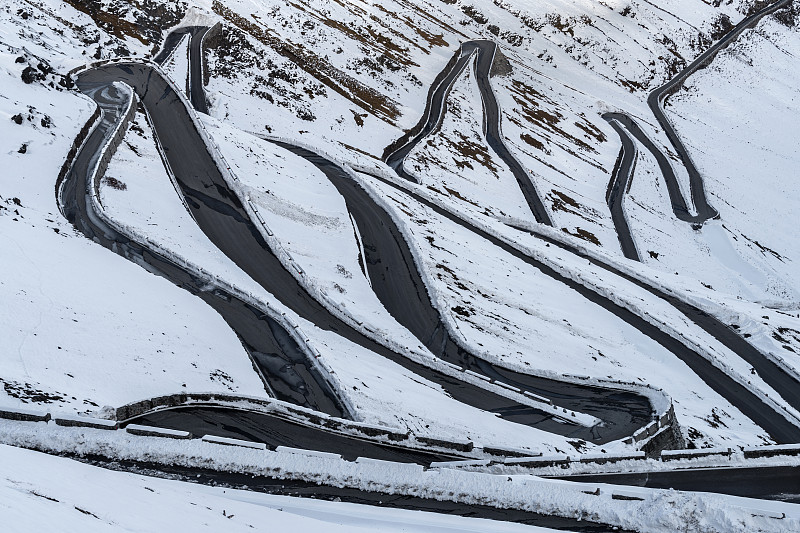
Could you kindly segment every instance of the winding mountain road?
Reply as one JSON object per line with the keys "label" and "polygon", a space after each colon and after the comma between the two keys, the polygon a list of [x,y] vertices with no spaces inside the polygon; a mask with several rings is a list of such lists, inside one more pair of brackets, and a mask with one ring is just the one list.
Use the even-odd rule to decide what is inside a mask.
{"label": "winding mountain road", "polygon": [[519,187],[533,215],[538,222],[549,226],[553,225],[549,215],[529,174],[506,147],[501,130],[501,113],[500,108],[490,84],[490,74],[497,48],[497,43],[487,40],[473,40],[462,43],[457,54],[458,60],[447,65],[429,95],[424,114],[420,121],[409,133],[418,132],[406,140],[405,136],[399,140],[400,147],[386,149],[391,151],[384,157],[384,161],[402,177],[415,183],[419,181],[404,170],[403,163],[408,154],[426,137],[439,128],[446,112],[446,101],[454,82],[469,64],[476,53],[475,73],[483,105],[483,122],[484,132],[488,145],[502,160],[508,167],[516,179]]}
{"label": "winding mountain road", "polygon": [[[669,158],[642,129],[633,117],[624,113],[607,113],[602,116],[619,133],[622,143],[621,155],[623,159],[622,164],[616,166],[612,173],[609,189],[624,191],[633,173],[634,162],[629,156],[631,151],[636,152],[636,145],[630,138],[630,134],[646,148],[655,158],[666,184],[674,216],[698,229],[708,220],[720,217],[719,212],[709,204],[702,176],[693,161],[690,154],[664,110],[664,104],[669,96],[675,93],[692,74],[709,65],[720,51],[732,43],[747,29],[753,28],[763,18],[791,4],[792,0],[779,0],[757,12],[744,18],[721,38],[666,83],[655,89],[648,96],[647,103],[682,162],[688,174],[691,201],[696,214],[691,213]],[[615,197],[608,202],[624,255],[627,259],[640,260],[638,253],[634,256],[636,246],[622,209],[622,197]],[[620,124],[626,129],[627,133],[621,132]]]}
{"label": "winding mountain road", "polygon": [[[285,269],[271,252],[218,171],[209,173],[207,184],[197,177],[208,171],[180,170],[182,157],[170,156],[171,140],[168,122],[159,123],[154,116],[154,125],[171,165],[174,158],[178,163],[175,175],[188,176],[193,185],[179,179],[179,184],[200,226],[219,247],[286,305],[324,328],[332,329],[358,343],[430,378],[431,371],[365,337],[332,315],[312,298]],[[545,268],[547,274],[569,285],[596,303],[610,310],[673,351],[709,380],[716,383],[715,389],[748,414],[780,441],[795,441],[790,435],[798,429],[774,411],[764,412],[764,403],[754,395],[717,370],[700,356],[636,316],[595,293]],[[509,418],[517,420],[526,419],[533,425],[549,423],[549,417],[528,408],[523,408],[504,398],[446,376],[438,376],[434,381],[439,383],[459,401],[504,414]],[[463,359],[465,354],[456,346],[447,349],[449,339],[428,299],[419,297],[415,309],[429,309],[420,315],[429,317],[418,324],[409,324],[428,346],[440,343],[439,353]],[[138,77],[129,67],[124,70],[114,65],[114,74],[104,73],[105,82],[121,80],[130,82],[143,96],[145,102],[152,73],[139,72]],[[203,168],[214,163],[201,145],[202,141],[194,140],[195,149],[203,153],[204,160],[192,158],[192,165],[200,161]],[[406,275],[400,277],[419,283],[418,273],[405,260],[392,263],[405,265]],[[484,373],[498,372],[505,382],[514,382],[515,376],[502,369],[483,367]],[[381,216],[373,213],[360,216],[365,234],[370,230],[367,221]],[[196,76],[191,92],[202,91],[202,76]],[[402,238],[391,237],[396,249],[403,255]],[[185,116],[172,116],[171,123],[189,122]],[[429,336],[422,331],[431,324],[437,324]],[[170,90],[166,86],[155,93],[167,95]],[[202,36],[204,32],[195,32],[194,36]],[[424,294],[416,289],[417,296]],[[535,264],[541,270],[544,265]],[[415,313],[403,313],[411,317]]]}
{"label": "winding mountain road", "polygon": [[100,122],[88,136],[61,185],[58,196],[59,205],[65,217],[88,238],[126,258],[164,277],[200,298],[217,311],[237,334],[248,351],[260,357],[259,371],[267,380],[266,386],[277,398],[322,411],[335,416],[348,416],[338,397],[337,393],[310,363],[304,351],[287,331],[263,309],[259,309],[221,288],[189,271],[164,255],[126,234],[122,228],[109,226],[95,210],[91,197],[96,194],[97,183],[92,179],[102,150],[107,144],[127,105],[128,96],[112,85],[104,82],[96,83],[82,76],[77,81],[82,92],[94,99],[101,111]]}
{"label": "winding mountain road", "polygon": [[[209,292],[207,282],[108,224],[95,212],[90,198],[96,185],[91,179],[98,157],[120,119],[126,98],[111,84],[121,81],[133,87],[147,111],[181,191],[197,223],[214,244],[285,305],[323,329],[329,330],[393,361],[441,386],[457,400],[498,414],[509,420],[596,442],[607,442],[631,433],[650,419],[649,403],[633,393],[563,383],[501,369],[466,352],[450,339],[417,271],[407,244],[387,213],[376,206],[364,189],[332,162],[302,148],[283,145],[318,166],[343,195],[362,236],[367,254],[367,269],[377,295],[395,317],[439,357],[510,384],[539,393],[581,412],[592,412],[609,423],[600,436],[580,426],[556,423],[550,415],[435,371],[394,352],[346,324],[309,295],[272,252],[216,166],[181,99],[155,69],[139,62],[106,65],[81,73],[78,88],[97,102],[102,112],[100,124],[87,138],[61,187],[59,199],[64,215],[90,239],[192,291],[218,311],[243,341],[276,397],[338,416],[348,416],[336,393],[308,360],[306,353],[283,327],[261,310],[218,287]],[[778,442],[800,442],[800,429],[690,348],[592,289],[575,282],[464,219],[383,178],[375,177],[415,198],[439,214],[467,228],[583,295],[670,350],[714,389],[762,427]],[[462,47],[451,71],[436,88],[418,138],[408,141],[395,158],[402,172],[402,160],[419,140],[440,125],[448,89],[477,52],[476,71],[484,100],[485,125],[488,142],[515,173],[532,210],[541,223],[551,224],[528,175],[508,152],[500,141],[499,110],[487,78],[496,46],[488,41],[471,41],[471,47]],[[275,445],[311,446],[319,435],[298,430],[289,421],[284,428],[255,414],[195,408],[149,415],[139,422],[217,434],[221,431]],[[568,250],[664,299],[753,365],[760,375],[792,405],[800,408],[800,386],[792,378],[724,324],[696,308],[566,244],[549,240],[552,244]],[[345,439],[330,445],[340,453],[364,455],[364,450],[391,461],[429,461],[429,454]],[[198,111],[207,110],[202,85],[202,41],[207,28],[194,27],[183,30],[192,37],[190,98]],[[626,167],[629,181],[636,152],[630,149],[621,156],[619,173]],[[611,117],[631,132],[638,127],[622,115]],[[624,183],[608,196],[621,199]],[[700,195],[692,187],[693,200],[697,206]],[[168,36],[177,45],[181,36]]]}
{"label": "winding mountain road", "polygon": [[[313,298],[276,257],[221,174],[181,100],[156,70],[144,64],[124,63],[98,67],[80,74],[79,85],[83,91],[121,81],[133,87],[148,112],[170,168],[193,216],[202,230],[217,247],[283,304],[323,329],[331,331],[371,351],[387,358],[439,385],[457,401],[491,412],[511,421],[567,435],[603,443],[629,435],[649,422],[651,416],[649,402],[641,397],[635,407],[627,406],[618,414],[618,406],[584,402],[602,419],[610,421],[608,431],[590,430],[581,425],[553,421],[553,412],[546,412],[452,377],[410,360],[366,336],[338,318]],[[276,370],[268,364],[278,350],[254,349],[255,358],[267,374]],[[636,395],[614,391],[619,397],[633,399]],[[312,390],[311,380],[307,380],[306,389]],[[196,78],[197,84],[202,88],[201,78]]]}
{"label": "winding mountain road", "polygon": [[718,52],[730,44],[747,29],[752,28],[764,17],[791,4],[792,0],[779,0],[751,15],[746,17],[737,24],[718,41],[675,76],[665,84],[651,92],[648,98],[648,105],[680,157],[689,175],[691,198],[697,213],[696,222],[701,223],[712,218],[716,218],[720,215],[707,201],[702,177],[680,137],[664,112],[663,105],[667,97],[679,89],[688,77],[700,69],[710,64]]}

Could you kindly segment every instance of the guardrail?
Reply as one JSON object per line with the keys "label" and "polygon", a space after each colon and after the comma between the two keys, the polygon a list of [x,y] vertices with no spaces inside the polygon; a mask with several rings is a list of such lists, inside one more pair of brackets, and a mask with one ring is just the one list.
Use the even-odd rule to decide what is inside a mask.
{"label": "guardrail", "polygon": [[[339,418],[307,408],[272,398],[264,398],[216,393],[178,393],[144,400],[119,407],[114,417],[122,423],[151,413],[183,407],[200,406],[224,407],[267,414],[290,420],[297,423],[318,428],[323,431],[359,438],[368,437],[388,443],[406,443],[410,445],[421,441],[409,433],[394,428]],[[449,448],[444,440],[431,443],[430,447],[448,451],[466,447],[465,443],[458,442]]]}
{"label": "guardrail", "polygon": [[[472,454],[481,457],[467,458],[460,460],[432,462],[428,464],[402,463],[359,457],[354,462],[359,463],[384,464],[388,467],[399,467],[405,470],[460,470],[464,469],[482,471],[500,467],[499,473],[506,474],[510,468],[512,473],[545,471],[545,475],[553,475],[553,470],[564,471],[578,465],[592,465],[592,472],[597,472],[597,466],[624,464],[624,471],[645,472],[657,465],[681,461],[677,468],[688,469],[696,462],[695,468],[736,465],[742,468],[774,464],[759,462],[767,459],[800,457],[800,444],[740,448],[715,448],[692,450],[666,450],[656,457],[649,457],[642,451],[616,454],[534,455],[531,451],[484,447],[473,447]],[[0,419],[29,424],[32,429],[41,423],[100,432],[97,436],[112,432],[123,432],[133,437],[193,440],[211,444],[238,447],[311,457],[342,459],[338,453],[278,446],[273,449],[264,443],[212,435],[193,436],[190,432],[137,424],[124,425],[124,421],[102,419],[72,414],[57,414],[26,408],[0,407]],[[320,429],[362,439],[368,437],[374,442],[403,446],[420,451],[439,453],[446,447],[439,440],[433,447],[423,448],[412,446],[420,440],[407,433],[398,433],[390,428],[365,424],[355,424],[363,430],[353,429],[354,422],[324,415],[318,416]],[[284,418],[290,414],[290,408],[308,415],[317,413],[275,400],[266,400],[243,397],[230,398],[230,403],[215,403],[217,407],[241,407],[243,401],[274,406],[274,411],[261,410]],[[217,397],[212,393],[197,395],[204,399]],[[306,423],[296,417],[291,418],[296,423]],[[198,402],[185,405],[202,405],[202,400]],[[506,451],[509,455],[497,456],[502,451]]]}
{"label": "guardrail", "polygon": [[[161,465],[182,468],[190,475],[193,469],[206,469],[219,472],[237,472],[248,475],[358,490],[447,501],[468,505],[482,504],[499,508],[575,517],[589,517],[590,521],[610,524],[623,529],[663,527],[663,512],[650,522],[637,519],[634,523],[624,517],[639,514],[646,517],[649,506],[667,493],[656,489],[604,486],[600,484],[547,480],[528,475],[494,474],[453,469],[444,465],[432,466],[381,461],[369,458],[344,459],[338,454],[319,453],[283,447],[271,449],[260,444],[218,435],[204,435],[200,438],[177,441],[164,435],[138,436],[124,430],[111,431],[82,427],[61,427],[51,422],[0,422],[0,442],[48,453],[129,462],[134,465],[143,462],[156,471]],[[684,526],[682,506],[704,502],[721,513],[731,513],[732,519],[749,519],[753,514],[758,517],[756,524],[766,529],[774,528],[776,524],[785,525],[785,530],[795,530],[798,522],[797,516],[787,517],[768,505],[727,502],[724,498],[675,492],[667,495],[678,503],[671,517]]]}

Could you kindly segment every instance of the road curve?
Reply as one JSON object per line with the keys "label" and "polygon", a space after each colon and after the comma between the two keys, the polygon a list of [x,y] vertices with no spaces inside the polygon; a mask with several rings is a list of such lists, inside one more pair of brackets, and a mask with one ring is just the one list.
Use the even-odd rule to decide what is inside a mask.
{"label": "road curve", "polygon": [[538,222],[552,227],[552,222],[529,174],[506,147],[501,130],[501,113],[500,108],[490,84],[490,73],[497,47],[495,42],[487,40],[473,40],[462,43],[457,54],[458,60],[447,65],[440,75],[441,79],[429,94],[422,120],[411,131],[419,131],[408,140],[402,138],[398,148],[387,148],[392,151],[384,157],[384,161],[402,177],[416,183],[416,179],[409,175],[403,168],[403,160],[426,136],[434,132],[440,126],[446,111],[446,101],[453,84],[458,77],[468,65],[474,54],[477,54],[475,73],[483,104],[484,120],[484,131],[488,145],[506,164],[514,176],[530,210]]}
{"label": "road curve", "polygon": [[437,77],[429,92],[426,102],[426,107],[420,122],[394,143],[386,149],[383,159],[398,175],[412,182],[419,182],[416,178],[405,171],[403,166],[405,158],[422,139],[430,134],[439,127],[443,118],[447,97],[453,84],[469,63],[472,58],[473,50],[462,46],[451,60]]}
{"label": "road curve", "polygon": [[415,463],[427,466],[432,462],[443,461],[464,460],[465,456],[416,449],[324,431],[316,427],[299,424],[275,414],[225,408],[201,407],[186,407],[159,411],[131,419],[129,423],[188,431],[198,437],[210,435],[240,439],[266,444],[268,448],[273,450],[278,446],[290,447],[339,454],[346,460],[353,461],[359,457],[364,457],[403,463]]}
{"label": "road curve", "polygon": [[[756,395],[712,364],[700,354],[624,307],[612,301],[592,287],[583,285],[557,272],[552,268],[456,214],[433,203],[425,197],[392,181],[377,175],[370,176],[405,193],[442,216],[481,236],[491,243],[539,270],[544,274],[570,287],[589,300],[612,313],[628,324],[659,343],[682,361],[714,390],[766,431],[777,442],[786,444],[800,442],[800,428],[791,422]],[[703,329],[751,364],[767,383],[774,387],[778,385],[783,392],[782,396],[794,407],[800,406],[800,386],[786,373],[719,320],[671,295],[636,278],[572,246],[530,230],[532,236],[584,258],[591,263],[644,289],[667,302],[680,311],[691,321]]]}
{"label": "road curve", "polygon": [[[602,116],[608,121],[612,120],[624,127],[628,141],[631,135],[646,148],[655,158],[665,182],[673,213],[677,219],[695,225],[700,225],[709,219],[717,216],[716,211],[706,211],[702,214],[698,211],[698,215],[692,215],[681,191],[679,183],[673,167],[666,155],[641,128],[634,118],[624,113],[607,113]],[[622,166],[619,171],[622,174],[628,173],[632,174],[633,168]],[[635,143],[631,143],[635,151]],[[623,138],[623,147],[626,142]],[[615,128],[619,134],[619,129]],[[700,187],[702,188],[702,179]]]}
{"label": "road curve", "polygon": [[[306,159],[326,175],[345,200],[348,211],[356,223],[363,245],[367,270],[373,290],[393,317],[416,336],[434,355],[458,366],[550,399],[558,406],[593,415],[603,420],[603,426],[590,428],[570,423],[568,419],[550,420],[544,419],[535,427],[551,432],[596,443],[602,443],[624,438],[650,422],[652,409],[647,398],[633,392],[578,384],[535,376],[507,369],[474,355],[453,340],[433,303],[405,238],[393,220],[347,172],[333,162],[311,151],[282,142],[275,143]],[[513,419],[513,411],[508,411],[506,415]]]}
{"label": "road curve", "polygon": [[611,176],[607,192],[606,199],[616,231],[623,255],[628,259],[636,261],[641,261],[636,245],[631,232],[623,205],[623,201],[632,181],[637,155],[636,145],[624,129],[610,112],[602,116],[619,135],[622,145],[620,153]]}
{"label": "road curve", "polygon": [[[681,159],[689,175],[691,198],[697,214],[690,222],[702,224],[706,220],[719,217],[719,212],[708,204],[702,177],[676,130],[664,112],[663,105],[667,98],[681,87],[685,80],[696,71],[709,65],[719,51],[726,47],[748,28],[752,28],[764,17],[791,4],[792,0],[779,0],[752,15],[746,17],[741,21],[716,43],[700,55],[691,63],[665,84],[652,91],[648,97],[648,105],[669,139],[673,147]],[[670,192],[671,198],[675,204],[672,192]],[[663,173],[665,168],[659,163]]]}
{"label": "road curve", "polygon": [[270,317],[266,310],[254,307],[205,279],[200,278],[156,251],[128,236],[121,229],[109,226],[95,210],[91,199],[97,185],[92,179],[94,168],[98,163],[99,153],[108,142],[127,104],[127,97],[116,88],[104,83],[89,83],[81,76],[77,81],[80,90],[95,100],[102,113],[98,126],[90,133],[61,184],[57,199],[60,208],[66,219],[88,238],[194,294],[215,309],[238,335],[247,351],[253,355],[260,374],[266,378],[266,385],[276,398],[322,411],[335,416],[348,416],[337,394],[309,361],[303,350],[280,324]]}
{"label": "road curve", "polygon": [[[700,354],[624,307],[618,305],[594,289],[580,284],[559,274],[549,267],[504,242],[430,202],[419,195],[411,194],[419,201],[427,205],[442,215],[483,236],[493,243],[532,265],[547,275],[569,286],[594,303],[610,311],[627,323],[658,342],[684,362],[713,389],[769,433],[771,437],[780,443],[800,442],[800,428],[748,389],[717,368]],[[793,407],[800,410],[800,383],[761,353],[735,332],[717,319],[665,292],[636,279],[601,261],[587,255],[575,248],[551,239],[546,239],[551,243],[584,257],[605,270],[631,281],[674,306],[692,321],[749,363],[759,375],[783,397]],[[192,90],[203,91],[202,84],[197,84]],[[378,178],[394,187],[399,187],[390,181]],[[405,188],[401,188],[405,193],[410,192]],[[541,239],[538,233],[530,232]],[[489,67],[484,63],[484,70]]]}

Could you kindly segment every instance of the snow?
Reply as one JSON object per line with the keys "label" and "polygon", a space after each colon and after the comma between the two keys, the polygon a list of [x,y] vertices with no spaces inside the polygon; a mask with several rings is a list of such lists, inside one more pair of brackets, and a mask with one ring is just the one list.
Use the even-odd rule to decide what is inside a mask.
{"label": "snow", "polygon": [[441,128],[427,137],[411,151],[404,163],[405,170],[434,192],[453,198],[453,202],[465,202],[491,213],[498,212],[499,217],[512,217],[531,222],[535,221],[512,173],[488,146],[483,131],[482,119],[484,114],[482,100],[475,77],[473,60],[454,83],[446,103],[446,110]]}
{"label": "snow", "polygon": [[129,532],[176,531],[219,532],[272,531],[276,529],[290,529],[299,533],[323,530],[338,533],[367,531],[394,532],[432,532],[465,531],[506,533],[552,531],[547,529],[492,521],[435,514],[255,493],[236,489],[212,487],[102,469],[70,460],[0,444],[0,457],[4,466],[0,479],[0,508],[5,530],[11,532],[57,530],[66,533],[100,533],[124,530]]}
{"label": "snow", "polygon": [[[430,356],[379,304],[358,266],[359,243],[342,201],[325,178],[301,160],[241,131],[291,138],[345,161],[388,172],[378,159],[384,148],[420,118],[429,85],[463,40],[480,37],[497,40],[513,71],[490,80],[502,109],[502,127],[510,150],[530,172],[555,222],[555,229],[536,228],[696,305],[737,328],[754,345],[794,373],[800,372],[800,308],[797,281],[797,120],[798,31],[767,18],[694,76],[668,102],[667,112],[703,174],[710,202],[722,215],[698,231],[674,219],[656,164],[642,146],[626,207],[635,239],[643,253],[643,265],[623,261],[605,203],[606,186],[620,147],[617,136],[599,115],[608,109],[629,112],[668,154],[668,143],[645,105],[646,94],[702,49],[716,17],[726,13],[735,23],[749,6],[739,1],[717,6],[695,0],[667,0],[657,3],[497,0],[493,3],[386,0],[379,2],[225,0],[226,13],[209,0],[157,2],[171,13],[189,9],[185,24],[228,18],[223,34],[236,23],[256,32],[239,35],[243,49],[220,47],[209,52],[211,119],[205,123],[242,179],[242,188],[274,233],[274,244],[301,266],[307,288],[348,320],[365,324],[415,357]],[[0,334],[7,348],[0,360],[0,405],[40,407],[49,404],[66,413],[108,412],[100,408],[183,390],[265,395],[237,339],[220,318],[191,295],[83,238],[57,213],[53,185],[70,145],[94,108],[84,99],[58,89],[59,74],[86,62],[123,53],[144,57],[155,45],[96,21],[60,0],[8,0],[0,9],[0,165],[8,170],[0,180],[0,248],[13,260],[0,260]],[[465,309],[470,316],[445,311],[444,317],[475,351],[509,366],[545,375],[581,374],[658,386],[672,398],[684,431],[697,430],[697,445],[732,447],[769,443],[763,433],[657,345],[528,267],[370,178],[363,177],[394,209],[444,310]],[[234,498],[218,490],[101,471],[59,459],[1,447],[0,506],[32,530],[102,531],[110,528],[235,530],[266,521],[310,530],[387,528],[490,530],[488,525],[441,517],[419,521],[402,512],[361,510],[342,504],[295,502],[241,493]],[[792,418],[800,417],[743,362],[660,300],[566,252],[503,224],[534,227],[514,181],[498,161],[496,174],[481,164],[450,173],[447,147],[465,133],[482,148],[475,80],[469,68],[455,85],[442,128],[412,155],[424,187],[406,185],[674,334]],[[556,453],[566,439],[509,423],[459,403],[408,372],[288,312],[366,422],[411,429],[414,433]],[[172,254],[273,308],[282,307],[209,243],[176,196],[141,115],[108,170],[127,190],[102,185],[105,214]],[[712,529],[782,530],[798,524],[765,518],[749,508],[768,504],[704,495],[644,491],[645,502],[619,502],[533,483],[540,492],[582,508],[641,530]],[[524,496],[528,480],[449,477],[457,491],[505,484]],[[153,22],[150,2],[103,1],[102,6],[122,7],[125,21]],[[188,68],[184,42],[166,69],[181,87]],[[21,82],[21,71],[44,61],[57,71],[30,85]],[[111,501],[112,487],[124,487],[130,506]],[[299,65],[279,53],[283,44],[301,52]],[[86,476],[82,491],[68,490],[69,476]],[[683,191],[688,190],[686,171],[672,158]],[[76,429],[59,428],[65,442],[85,434]],[[57,503],[23,491],[30,486],[41,495],[56,491]],[[529,530],[521,526],[494,525],[497,531]],[[135,513],[143,504],[154,510],[152,517]],[[157,496],[142,488],[165,484]],[[465,199],[427,189],[455,190]],[[236,519],[220,513],[236,506]],[[301,455],[291,467],[303,470]]]}
{"label": "snow", "polygon": [[[497,506],[599,521],[629,529],[652,532],[669,532],[683,529],[715,531],[791,531],[800,525],[800,511],[796,505],[712,494],[557,481],[526,475],[497,475],[448,469],[421,471],[417,468],[372,461],[349,462],[333,458],[281,453],[238,447],[215,445],[198,440],[184,441],[147,437],[133,437],[121,431],[112,432],[59,427],[54,424],[11,422],[0,426],[0,440],[47,450],[86,454],[100,450],[117,458],[181,466],[198,466],[215,470],[298,479],[331,485],[475,504],[492,504]],[[115,516],[120,501],[130,508],[126,499],[116,497],[119,491],[107,491],[116,498],[107,504],[107,497],[93,502],[92,483],[86,483],[86,490],[70,492],[70,501],[89,506],[84,509],[106,517]],[[54,476],[46,466],[65,459],[44,457],[41,466],[25,469],[26,463],[18,461],[1,475],[17,485],[20,474],[34,480],[36,472],[47,472],[48,486],[61,487],[67,476]],[[32,454],[0,445],[0,453]],[[632,496],[638,499],[628,501],[611,498],[614,494]],[[155,479],[147,479],[146,484],[152,489],[160,487]],[[184,520],[193,519],[172,509],[172,514]],[[192,490],[213,491],[226,490],[191,486]],[[117,477],[123,474],[103,471],[102,476]],[[246,493],[246,499],[259,499],[261,495]],[[163,496],[159,501],[168,502],[170,498]],[[92,468],[79,464],[80,469]]]}
{"label": "snow", "polygon": [[180,88],[186,88],[189,78],[189,46],[191,39],[190,34],[185,34],[182,38],[179,44],[178,44],[162,66],[162,68],[176,84]]}

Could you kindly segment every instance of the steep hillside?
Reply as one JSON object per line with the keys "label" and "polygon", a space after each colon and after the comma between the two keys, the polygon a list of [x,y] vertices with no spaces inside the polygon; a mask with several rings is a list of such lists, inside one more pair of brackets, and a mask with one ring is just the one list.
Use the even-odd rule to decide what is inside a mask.
{"label": "steep hillside", "polygon": [[[0,300],[0,335],[8,342],[0,361],[0,406],[37,407],[114,419],[118,407],[155,396],[210,393],[280,401],[394,431],[417,444],[440,439],[470,448],[454,458],[484,459],[492,445],[524,455],[629,453],[667,447],[741,447],[794,442],[800,423],[800,311],[797,160],[800,9],[790,2],[726,43],[734,24],[770,5],[762,1],[492,0],[8,0],[0,9],[0,165],[7,169],[0,181]],[[70,184],[92,209],[77,216],[62,194],[78,153],[90,164],[85,183]],[[727,45],[683,79],[680,74],[716,41]],[[154,119],[162,101],[180,111],[169,125]],[[110,127],[96,154],[81,143]],[[677,77],[682,81],[659,98],[655,90]],[[630,231],[624,236],[614,212],[615,200]],[[227,315],[215,302],[244,302]],[[157,256],[177,272],[171,276],[150,260]],[[627,236],[636,254],[622,254]],[[219,504],[218,493],[197,496]],[[126,477],[132,492],[141,481]]]}

